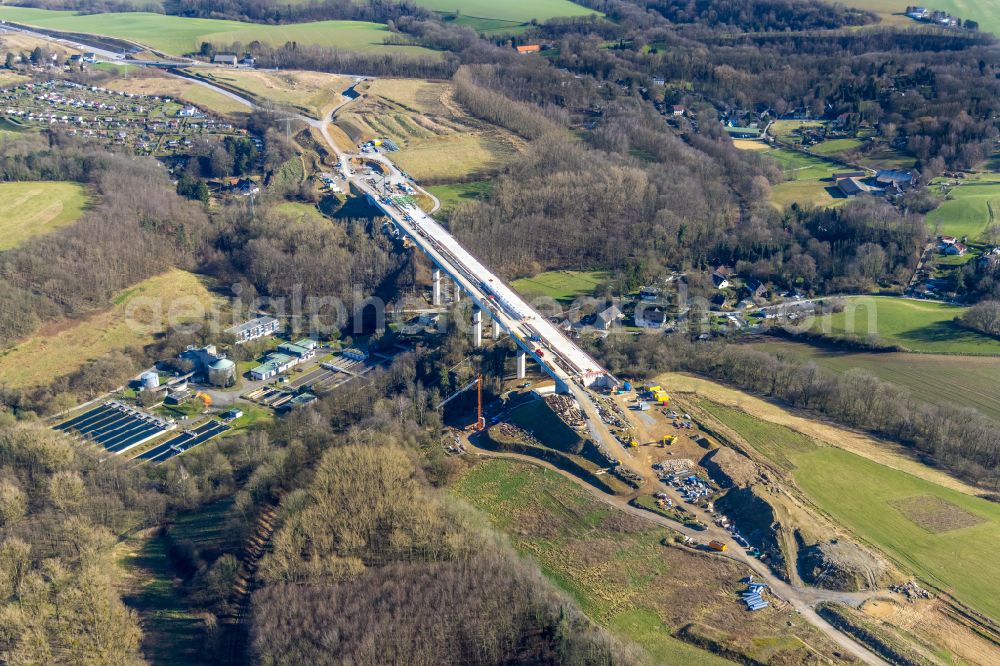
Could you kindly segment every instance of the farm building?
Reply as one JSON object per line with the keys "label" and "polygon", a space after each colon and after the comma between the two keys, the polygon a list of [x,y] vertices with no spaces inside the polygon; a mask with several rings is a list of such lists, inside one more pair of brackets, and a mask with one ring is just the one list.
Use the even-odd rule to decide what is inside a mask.
{"label": "farm building", "polygon": [[517,52],[521,54],[537,53],[541,51],[541,44],[530,44],[516,47]]}
{"label": "farm building", "polygon": [[212,60],[213,64],[222,64],[224,65],[235,66],[239,60],[235,54],[216,54]]}
{"label": "farm building", "polygon": [[280,329],[280,323],[276,318],[268,316],[261,316],[227,329],[226,332],[232,334],[236,339],[236,344],[241,344],[246,342],[275,334]]}
{"label": "farm building", "polygon": [[872,188],[864,183],[856,177],[845,177],[837,180],[836,183],[839,190],[846,196],[854,196],[871,192]]}
{"label": "farm building", "polygon": [[876,183],[880,186],[886,188],[893,188],[903,190],[910,188],[913,184],[913,173],[909,172],[890,170],[879,170],[876,174]]}

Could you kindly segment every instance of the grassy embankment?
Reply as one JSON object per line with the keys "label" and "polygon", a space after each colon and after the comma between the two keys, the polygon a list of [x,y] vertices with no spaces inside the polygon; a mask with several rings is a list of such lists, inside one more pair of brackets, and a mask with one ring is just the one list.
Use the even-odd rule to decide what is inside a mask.
{"label": "grassy embankment", "polygon": [[412,79],[379,79],[358,88],[364,95],[337,114],[335,125],[351,144],[378,138],[389,138],[400,150],[391,154],[392,160],[410,175],[426,184],[437,185],[480,180],[497,171],[517,154],[524,142],[508,131],[472,117],[453,101],[451,83]]}
{"label": "grassy embankment", "polygon": [[[0,353],[0,381],[12,388],[46,384],[56,378],[76,371],[89,360],[106,355],[112,351],[140,347],[152,342],[156,334],[166,329],[172,303],[179,321],[199,320],[202,312],[207,312],[217,300],[200,277],[177,268],[148,279],[119,293],[111,307],[81,319],[46,324],[33,335]],[[134,307],[139,302],[152,307]]]}
{"label": "grassy embankment", "polygon": [[[234,116],[247,115],[250,109],[231,98],[196,83],[173,76],[163,74],[150,76],[148,69],[143,69],[141,75],[137,76],[129,72],[128,78],[116,78],[101,85],[109,89],[153,96],[170,97],[196,106],[222,116]],[[120,67],[116,69],[120,72]]]}
{"label": "grassy embankment", "polygon": [[192,18],[144,12],[112,13],[85,15],[70,11],[57,11],[1,5],[0,19],[48,29],[106,36],[131,41],[168,54],[181,55],[197,51],[203,42],[224,45],[240,42],[246,44],[256,41],[277,47],[291,41],[301,45],[336,46],[342,50],[388,52],[415,55],[427,55],[435,53],[422,47],[385,45],[384,40],[390,33],[384,24],[354,21],[324,21],[279,25],[256,24],[230,20]]}
{"label": "grassy embankment", "polygon": [[966,308],[936,302],[888,297],[852,296],[845,299],[847,305],[843,312],[818,317],[813,329],[834,335],[853,335],[863,338],[875,334],[886,344],[899,346],[913,352],[980,355],[1000,355],[1000,340],[961,327],[953,320],[965,312]]}
{"label": "grassy embankment", "polygon": [[[603,503],[571,481],[551,471],[521,462],[497,459],[478,464],[454,486],[453,492],[487,514],[493,525],[508,534],[517,549],[536,560],[547,576],[576,600],[589,617],[648,651],[648,663],[722,664],[731,663],[673,637],[672,633],[693,621],[700,623],[695,633],[720,633],[747,656],[767,663],[779,651],[786,651],[783,656],[804,658],[809,650],[800,639],[817,640],[809,627],[794,613],[772,609],[764,614],[751,615],[739,610],[736,590],[743,568],[727,560],[699,555],[661,545],[661,540],[671,538],[671,532],[627,515]],[[780,623],[781,636],[772,635]]]}
{"label": "grassy embankment", "polygon": [[189,71],[211,82],[245,91],[255,98],[293,107],[314,118],[327,118],[330,113],[342,100],[341,93],[352,85],[353,80],[349,77],[319,72],[289,70],[277,72],[254,70],[218,70],[209,72],[193,69]]}
{"label": "grassy embankment", "polygon": [[761,454],[787,470],[804,494],[824,512],[925,581],[950,593],[964,603],[996,620],[1000,618],[1000,590],[991,564],[1000,545],[1000,505],[954,490],[839,448],[820,443],[782,425],[762,420],[734,408],[706,402],[702,405],[715,418],[737,432]]}

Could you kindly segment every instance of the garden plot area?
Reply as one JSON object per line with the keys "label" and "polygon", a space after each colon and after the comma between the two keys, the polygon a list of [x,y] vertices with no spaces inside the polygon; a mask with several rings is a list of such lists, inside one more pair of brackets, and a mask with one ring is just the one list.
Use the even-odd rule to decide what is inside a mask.
{"label": "garden plot area", "polygon": [[399,149],[391,157],[399,167],[424,184],[442,183],[474,178],[495,172],[516,155],[524,142],[507,131],[471,117],[454,102],[452,84],[412,79],[379,79],[358,89],[362,96],[335,116],[334,123],[354,145],[379,138],[391,140]]}
{"label": "garden plot area", "polygon": [[181,154],[190,146],[195,137],[220,137],[246,134],[228,122],[215,119],[196,107],[179,103],[170,97],[151,96],[82,85],[69,81],[52,80],[41,83],[27,83],[0,90],[0,118],[18,128],[60,128],[72,136],[105,144],[124,146],[139,154],[163,157]]}

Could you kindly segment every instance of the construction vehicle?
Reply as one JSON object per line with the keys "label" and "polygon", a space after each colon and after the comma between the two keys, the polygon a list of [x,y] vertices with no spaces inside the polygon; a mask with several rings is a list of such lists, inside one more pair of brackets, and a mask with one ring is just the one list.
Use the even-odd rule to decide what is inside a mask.
{"label": "construction vehicle", "polygon": [[677,439],[677,435],[665,435],[661,441],[661,447],[666,447],[671,445],[675,443]]}
{"label": "construction vehicle", "polygon": [[719,552],[725,552],[728,550],[728,546],[726,544],[716,540],[709,541],[708,547],[713,550]]}

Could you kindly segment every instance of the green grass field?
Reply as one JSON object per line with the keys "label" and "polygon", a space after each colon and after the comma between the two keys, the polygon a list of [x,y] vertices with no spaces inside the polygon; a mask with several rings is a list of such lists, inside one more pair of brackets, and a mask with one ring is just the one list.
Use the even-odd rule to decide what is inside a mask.
{"label": "green grass field", "polygon": [[171,543],[190,542],[201,548],[215,549],[222,545],[222,527],[233,501],[228,499],[214,503],[196,511],[179,516],[170,529],[170,537],[147,531],[131,536],[118,546],[118,560],[125,572],[124,601],[141,616],[144,638],[142,648],[143,656],[153,663],[211,664],[211,656],[204,648],[207,635],[204,622],[187,603],[174,582],[176,575],[170,559],[169,548]]}
{"label": "green grass field", "polygon": [[492,183],[488,181],[475,181],[468,183],[461,183],[433,186],[427,188],[429,192],[438,198],[441,204],[441,212],[446,214],[461,203],[474,200],[488,196],[492,189]]}
{"label": "green grass field", "polygon": [[834,205],[844,201],[831,179],[832,173],[840,168],[837,164],[821,157],[809,155],[782,148],[774,148],[763,153],[777,162],[788,180],[772,187],[771,203],[780,208],[784,208],[792,203],[807,204],[815,206],[823,206]]}
{"label": "green grass field", "polygon": [[967,179],[949,193],[949,197],[939,207],[928,214],[926,219],[932,231],[939,235],[951,235],[959,238],[966,236],[973,240],[979,237],[988,225],[1000,223],[1000,174],[985,174],[976,178]]}
{"label": "green grass field", "polygon": [[727,664],[731,663],[673,637],[671,633],[691,620],[760,637],[762,645],[769,642],[779,621],[782,634],[811,635],[811,631],[797,615],[749,615],[735,605],[736,582],[744,570],[728,560],[693,555],[659,544],[671,532],[629,517],[598,500],[570,480],[546,469],[515,461],[496,459],[476,464],[451,491],[485,513],[496,527],[508,533],[516,549],[536,560],[546,576],[575,599],[587,615],[622,638],[636,643],[648,652],[647,664]]}
{"label": "green grass field", "polygon": [[56,30],[102,35],[136,42],[162,52],[179,55],[196,51],[202,42],[224,45],[236,42],[249,43],[255,40],[268,44],[279,46],[291,41],[306,45],[319,45],[354,51],[390,51],[395,53],[430,54],[434,52],[419,47],[407,46],[387,46],[382,42],[390,33],[385,25],[375,23],[348,21],[326,21],[281,25],[254,24],[229,20],[190,18],[143,12],[82,15],[69,11],[56,11],[1,5],[0,19]]}
{"label": "green grass field", "polygon": [[776,120],[770,126],[769,133],[782,141],[790,143],[800,143],[800,136],[793,134],[793,131],[802,128],[821,128],[826,122],[815,120]]}
{"label": "green grass field", "polygon": [[494,0],[416,0],[415,4],[437,12],[446,13],[458,13],[463,16],[517,23],[524,23],[533,19],[542,20],[558,17],[572,17],[583,16],[599,13],[567,0],[505,0],[501,3]]}
{"label": "green grass field", "polygon": [[813,152],[819,155],[834,155],[854,149],[862,145],[861,140],[850,138],[840,138],[827,140],[808,148]]}
{"label": "green grass field", "polygon": [[[715,417],[739,433],[765,456],[780,456],[776,463],[791,465],[791,473],[797,485],[821,509],[865,540],[877,546],[906,568],[995,620],[1000,619],[1000,582],[995,575],[995,553],[1000,547],[1000,505],[950,489],[872,461],[839,448],[820,445],[783,426],[755,419],[736,409],[705,402],[705,407]],[[978,523],[948,531],[931,530],[921,526],[900,506],[905,499],[912,506],[932,507],[939,505],[947,509],[939,528],[946,530],[955,525]]]}
{"label": "green grass field", "polygon": [[801,359],[811,361],[824,368],[839,373],[857,368],[868,371],[881,379],[909,389],[917,398],[933,404],[960,406],[975,408],[985,415],[1000,421],[1000,365],[1000,358],[987,358],[971,356],[895,353],[857,353],[821,349],[807,344],[778,340],[752,344],[754,347],[775,354],[786,354]]}
{"label": "green grass field", "polygon": [[847,308],[842,312],[817,318],[815,329],[836,335],[849,334],[862,337],[875,333],[885,344],[898,345],[912,352],[981,355],[1000,355],[1000,340],[965,329],[957,325],[953,320],[965,312],[965,308],[935,302],[886,297],[855,296],[846,298]]}
{"label": "green grass field", "polygon": [[563,302],[571,302],[581,296],[590,295],[596,287],[608,279],[608,274],[603,271],[549,271],[537,275],[531,278],[522,278],[514,281],[512,285],[518,292],[527,297],[547,296]]}
{"label": "green grass field", "polygon": [[[930,9],[946,11],[963,19],[972,19],[978,22],[981,30],[1000,36],[1000,0],[940,0],[930,5],[925,5]],[[890,0],[846,0],[845,5],[874,11],[886,18],[891,18],[894,23],[905,25],[915,25],[916,23],[904,17],[885,16],[904,13],[907,3]]]}
{"label": "green grass field", "polygon": [[0,250],[10,249],[34,236],[46,233],[73,223],[82,215],[89,199],[86,189],[79,184],[67,182],[33,182],[0,182]]}

